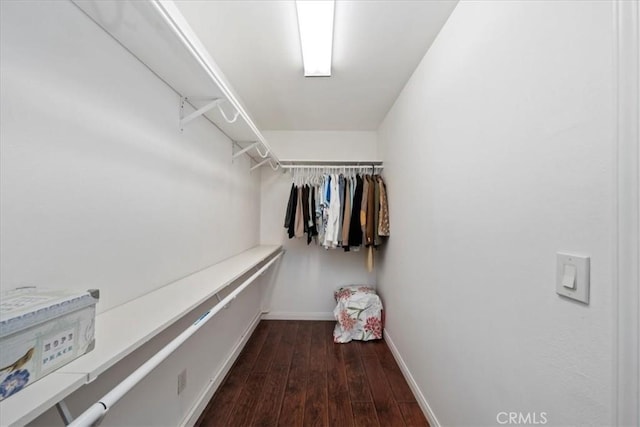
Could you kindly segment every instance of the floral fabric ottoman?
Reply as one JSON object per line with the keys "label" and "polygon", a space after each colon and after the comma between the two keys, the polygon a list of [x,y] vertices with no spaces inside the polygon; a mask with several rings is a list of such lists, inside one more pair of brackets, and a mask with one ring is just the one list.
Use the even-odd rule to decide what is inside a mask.
{"label": "floral fabric ottoman", "polygon": [[382,339],[383,319],[383,307],[380,299],[374,289],[364,286],[346,286],[338,289],[334,294],[337,304],[334,313],[337,323],[334,330],[334,342],[339,343],[346,343],[352,340],[360,340],[364,341],[378,339]]}

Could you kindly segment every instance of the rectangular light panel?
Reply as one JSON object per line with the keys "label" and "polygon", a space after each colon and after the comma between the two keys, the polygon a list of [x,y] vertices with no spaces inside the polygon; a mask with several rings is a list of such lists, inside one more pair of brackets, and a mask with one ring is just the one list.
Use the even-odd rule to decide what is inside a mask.
{"label": "rectangular light panel", "polygon": [[307,77],[323,77],[331,76],[331,69],[333,34],[334,14],[335,0],[296,0],[296,4],[304,67],[304,75]]}

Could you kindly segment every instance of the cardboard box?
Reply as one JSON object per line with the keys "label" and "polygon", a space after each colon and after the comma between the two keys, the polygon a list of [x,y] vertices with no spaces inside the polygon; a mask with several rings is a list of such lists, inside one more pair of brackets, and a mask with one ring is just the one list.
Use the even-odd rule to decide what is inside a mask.
{"label": "cardboard box", "polygon": [[94,337],[96,304],[99,298],[99,290],[90,290],[85,292],[43,289],[32,287],[27,287],[1,292],[0,297],[0,401],[18,392],[25,387],[93,349],[95,345]]}

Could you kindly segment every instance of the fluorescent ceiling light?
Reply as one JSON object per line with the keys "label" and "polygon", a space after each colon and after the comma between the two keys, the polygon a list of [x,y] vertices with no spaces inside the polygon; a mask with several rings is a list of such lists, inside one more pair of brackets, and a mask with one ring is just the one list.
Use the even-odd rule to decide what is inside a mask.
{"label": "fluorescent ceiling light", "polygon": [[316,76],[331,76],[331,65],[335,0],[296,0],[299,31],[301,41],[304,70],[305,77]]}

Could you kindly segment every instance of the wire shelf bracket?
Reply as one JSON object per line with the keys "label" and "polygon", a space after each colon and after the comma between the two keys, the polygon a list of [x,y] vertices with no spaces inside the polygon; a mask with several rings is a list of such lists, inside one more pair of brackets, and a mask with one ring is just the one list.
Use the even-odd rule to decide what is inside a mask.
{"label": "wire shelf bracket", "polygon": [[271,158],[266,158],[250,168],[250,172],[252,172],[257,169],[268,163],[272,170],[277,171],[281,166],[279,162],[275,160],[275,167],[274,164],[274,160]]}
{"label": "wire shelf bracket", "polygon": [[57,410],[63,421],[65,426],[67,426],[72,423],[74,419],[64,399],[60,401],[55,405]]}
{"label": "wire shelf bracket", "polygon": [[258,142],[253,142],[253,143],[246,147],[236,152],[232,155],[232,159],[235,159],[245,153],[246,153],[251,150],[258,147],[261,144]]}
{"label": "wire shelf bracket", "polygon": [[[180,104],[180,130],[183,131],[185,125],[197,118],[206,113],[218,105],[222,102],[222,98],[201,98],[185,97],[181,97]],[[205,100],[210,101],[202,107],[197,109],[193,112],[185,116],[185,108],[186,104],[190,104],[190,100]]]}
{"label": "wire shelf bracket", "polygon": [[250,168],[250,172],[252,172],[257,169],[264,165],[264,164],[268,163],[270,159],[266,159],[258,163]]}
{"label": "wire shelf bracket", "polygon": [[[221,298],[219,293],[216,293],[215,296],[217,300],[219,303],[222,302],[223,298]],[[223,309],[228,309],[230,302],[226,303],[228,304],[223,305]]]}
{"label": "wire shelf bracket", "polygon": [[[205,114],[214,108],[218,108],[221,115],[227,123],[231,124],[237,121],[240,113],[238,109],[231,117],[227,116],[221,106],[226,100],[222,98],[185,97],[181,97],[180,104],[180,130],[183,131],[185,125],[197,118]],[[194,100],[205,101],[209,101],[208,103],[189,114],[185,115],[185,106]]]}

